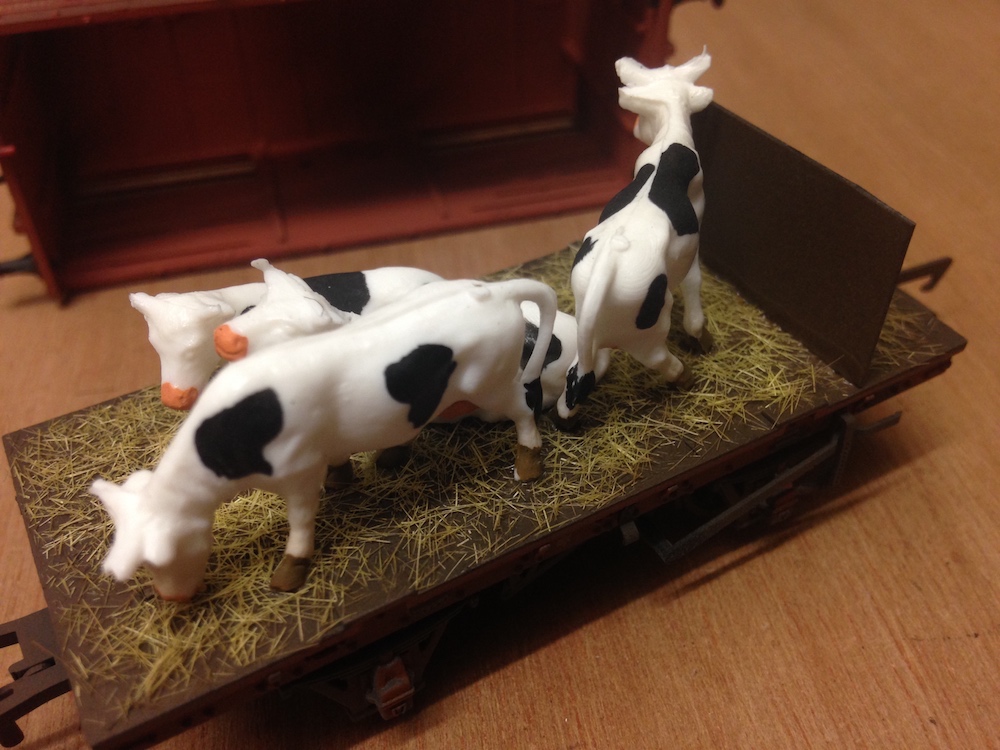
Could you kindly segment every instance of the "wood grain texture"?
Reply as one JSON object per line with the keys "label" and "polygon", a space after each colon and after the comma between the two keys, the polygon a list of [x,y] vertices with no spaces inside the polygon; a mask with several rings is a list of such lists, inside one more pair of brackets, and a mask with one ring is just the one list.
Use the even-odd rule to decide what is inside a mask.
{"label": "wood grain texture", "polygon": [[[971,342],[947,374],[876,409],[875,416],[902,408],[901,425],[872,437],[855,455],[845,485],[820,497],[804,515],[762,537],[727,535],[669,570],[642,548],[598,544],[575,556],[503,608],[487,607],[464,618],[445,636],[414,715],[398,724],[353,723],[318,695],[266,696],[199,725],[163,746],[212,748],[679,747],[999,747],[1000,736],[1000,477],[996,467],[1000,433],[998,246],[1000,167],[1000,12],[992,0],[962,3],[761,0],[755,3],[683,4],[673,14],[672,36],[680,61],[708,46],[714,65],[705,78],[720,103],[864,187],[917,222],[908,265],[951,254],[957,263],[925,302]],[[156,382],[159,371],[140,316],[128,306],[126,292],[211,288],[254,278],[250,268],[186,276],[82,295],[62,309],[50,301],[37,278],[7,276],[0,281],[0,429],[5,433]],[[450,277],[479,275],[557,249],[591,227],[596,211],[546,220],[298,259],[282,265],[300,276],[388,264],[421,265]],[[44,606],[5,461],[0,468],[0,537],[5,565],[0,577],[0,619],[7,620]],[[80,746],[72,698],[66,695],[23,720],[27,748]],[[13,258],[25,250],[5,233],[0,253]],[[18,655],[3,653],[5,669]]]}

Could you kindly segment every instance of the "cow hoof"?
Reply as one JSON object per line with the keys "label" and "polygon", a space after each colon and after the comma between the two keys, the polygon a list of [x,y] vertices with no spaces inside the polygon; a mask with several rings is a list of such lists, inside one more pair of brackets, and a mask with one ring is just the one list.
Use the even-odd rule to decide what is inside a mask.
{"label": "cow hoof", "polygon": [[344,489],[352,483],[354,478],[352,465],[350,460],[338,466],[329,466],[324,485],[327,490]]}
{"label": "cow hoof", "polygon": [[577,432],[580,424],[580,416],[578,412],[567,417],[562,417],[555,408],[549,412],[548,416],[553,425],[562,432],[571,433]]}
{"label": "cow hoof", "polygon": [[543,466],[541,458],[541,448],[528,448],[518,444],[515,462],[515,479],[519,481],[531,481],[540,477],[543,472]]}
{"label": "cow hoof", "polygon": [[273,590],[283,592],[293,592],[300,588],[305,583],[311,562],[309,558],[299,558],[286,554],[272,576],[269,587]]}
{"label": "cow hoof", "polygon": [[711,352],[714,347],[714,338],[705,325],[702,331],[700,337],[696,340],[701,353],[706,353]]}
{"label": "cow hoof", "polygon": [[680,375],[672,384],[676,389],[685,390],[691,387],[694,383],[695,377],[690,367],[685,366]]}
{"label": "cow hoof", "polygon": [[375,459],[376,466],[380,469],[396,469],[401,467],[407,463],[411,454],[411,450],[409,445],[402,445],[385,449],[378,452]]}

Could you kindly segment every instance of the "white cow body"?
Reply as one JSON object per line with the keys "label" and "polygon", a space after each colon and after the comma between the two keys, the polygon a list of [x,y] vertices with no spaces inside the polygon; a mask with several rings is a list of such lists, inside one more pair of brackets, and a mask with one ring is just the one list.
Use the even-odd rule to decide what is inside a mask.
{"label": "white cow body", "polygon": [[[130,577],[142,563],[151,567],[155,587],[164,598],[189,599],[199,589],[210,550],[212,520],[219,504],[245,488],[257,487],[278,493],[287,500],[290,529],[285,558],[271,585],[288,591],[304,581],[303,563],[313,556],[313,531],[320,490],[328,465],[344,465],[353,453],[401,445],[413,439],[424,425],[455,404],[469,403],[513,419],[519,440],[515,476],[532,478],[540,472],[540,437],[535,424],[535,406],[525,394],[539,395],[536,387],[555,318],[555,293],[540,281],[514,280],[491,284],[469,281],[437,282],[413,291],[410,295],[343,328],[286,342],[225,367],[203,392],[154,471],[136,472],[120,486],[98,479],[91,490],[103,500],[115,523],[115,538],[103,567],[122,581]],[[528,299],[541,309],[538,343],[522,373],[520,360],[524,339],[524,319],[519,305]]]}
{"label": "white cow body", "polygon": [[[214,332],[220,326],[262,303],[267,290],[266,283],[256,282],[221,289],[186,293],[163,293],[153,296],[141,292],[129,295],[132,306],[144,315],[149,329],[149,339],[159,357],[161,366],[161,400],[170,408],[189,410],[223,359],[217,354]],[[418,268],[389,267],[370,270],[320,276],[304,281],[295,277],[306,291],[317,296],[317,305],[325,305],[324,330],[390,303],[420,285],[442,279],[435,274]],[[255,261],[253,265],[267,275],[270,265],[265,261]],[[353,307],[355,311],[341,310],[336,304]],[[311,285],[318,287],[322,292],[314,292]]]}
{"label": "white cow body", "polygon": [[[296,337],[332,330],[394,302],[424,284],[443,280],[439,275],[422,269],[405,267],[383,267],[355,273],[337,274],[306,280],[276,268],[263,258],[250,264],[264,274],[265,291],[252,308],[218,325],[213,334],[215,352],[222,358],[232,361]],[[358,288],[365,290],[363,296],[359,296]]]}
{"label": "white cow body", "polygon": [[[334,329],[360,317],[353,313],[344,313],[330,306],[325,299],[299,278],[275,268],[262,259],[252,264],[264,273],[266,290],[258,303],[250,310],[221,325],[214,334],[217,354],[226,360],[235,361],[291,339]],[[542,373],[543,408],[548,409],[555,405],[565,386],[565,372],[576,357],[577,328],[575,318],[563,312],[557,312],[553,334]],[[369,286],[381,295],[377,298],[373,295],[370,305],[377,308],[403,296],[420,284],[443,280],[432,273],[417,269],[389,267],[367,271]],[[534,342],[539,321],[538,306],[528,300],[520,305],[526,322],[525,349]],[[446,414],[442,420],[452,422],[469,415],[490,422],[503,420],[503,416],[480,409],[469,413]],[[603,373],[603,367],[598,367],[598,379]]]}
{"label": "white cow body", "polygon": [[693,83],[711,64],[706,52],[681,66],[648,69],[630,58],[620,59],[615,67],[622,81],[619,100],[622,107],[638,115],[634,134],[648,146],[636,161],[635,180],[608,204],[598,225],[588,233],[574,263],[571,282],[577,308],[578,336],[578,361],[569,369],[565,394],[559,404],[560,417],[569,418],[593,388],[599,351],[621,348],[672,382],[681,378],[685,367],[666,347],[674,291],[680,289],[685,302],[684,329],[708,348],[700,297],[701,277],[697,254],[701,219],[704,207],[703,177],[691,133],[690,114],[710,104],[712,91]]}

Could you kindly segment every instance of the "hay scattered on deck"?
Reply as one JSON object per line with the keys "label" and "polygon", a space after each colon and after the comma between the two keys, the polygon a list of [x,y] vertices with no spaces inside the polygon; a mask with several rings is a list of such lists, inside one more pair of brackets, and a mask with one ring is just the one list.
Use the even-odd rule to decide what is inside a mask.
{"label": "hay scattered on deck", "polygon": [[[131,584],[118,584],[99,571],[113,528],[88,486],[98,476],[120,481],[137,469],[153,467],[183,417],[161,406],[158,387],[54,421],[21,442],[14,466],[29,525],[40,539],[45,587],[60,591],[72,605],[52,610],[75,645],[68,667],[82,696],[114,707],[120,719],[136,706],[148,707],[210,679],[214,681],[318,640],[387,592],[422,591],[618,500],[665,449],[677,464],[727,440],[727,431],[736,424],[766,431],[783,418],[816,405],[817,394],[848,393],[853,389],[726,284],[706,272],[702,296],[716,348],[707,355],[684,352],[679,300],[674,309],[673,347],[692,370],[694,381],[684,392],[670,387],[626,356],[615,355],[608,374],[586,406],[580,433],[560,433],[546,420],[542,426],[547,473],[538,482],[522,486],[511,479],[515,439],[512,426],[473,422],[427,428],[414,443],[410,462],[400,471],[378,471],[370,454],[354,457],[355,485],[347,492],[330,492],[322,504],[317,529],[318,552],[306,586],[294,595],[276,595],[267,588],[271,572],[280,559],[287,531],[284,502],[271,494],[251,490],[221,507],[216,516],[214,551],[203,593],[191,604],[164,603],[154,596],[142,571]],[[563,310],[573,309],[568,280],[574,249],[490,277],[535,276],[557,288]],[[921,323],[892,311],[875,362],[884,366],[927,354],[908,350],[912,327]]]}

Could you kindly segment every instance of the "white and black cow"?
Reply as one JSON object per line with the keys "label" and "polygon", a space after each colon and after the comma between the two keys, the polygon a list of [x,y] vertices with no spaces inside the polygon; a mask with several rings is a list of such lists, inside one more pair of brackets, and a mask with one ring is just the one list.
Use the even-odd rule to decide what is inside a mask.
{"label": "white and black cow", "polygon": [[[214,332],[220,326],[259,304],[266,292],[265,283],[257,282],[214,290],[185,293],[163,293],[153,296],[143,293],[130,294],[130,303],[146,318],[150,342],[159,356],[161,369],[161,401],[172,409],[189,410],[212,375],[222,362],[216,351]],[[409,291],[427,282],[441,280],[436,274],[421,269],[404,267],[389,267],[376,269],[324,275],[305,279],[304,284],[335,309],[352,316],[365,314],[390,302]],[[263,271],[262,263],[269,267],[266,261],[254,261],[253,266]]]}
{"label": "white and black cow", "polygon": [[[526,481],[541,474],[540,438],[535,419],[540,400],[539,379],[556,315],[556,294],[542,282],[519,279],[501,282],[445,281],[427,284],[398,301],[341,328],[285,342],[221,369],[199,398],[154,470],[135,472],[120,485],[98,478],[91,489],[104,502],[115,524],[115,535],[103,569],[124,581],[145,563],[151,570],[155,588],[163,598],[187,600],[200,588],[211,548],[214,511],[224,501],[246,488],[257,487],[278,493],[286,499],[290,530],[285,556],[270,583],[278,590],[293,590],[303,583],[314,548],[314,522],[327,465],[344,465],[354,453],[406,444],[429,422],[458,405],[481,407],[514,421],[518,442],[514,475]],[[520,303],[532,301],[541,310],[537,343],[523,370],[524,324]]]}
{"label": "white and black cow", "polygon": [[[219,326],[214,333],[216,353],[225,360],[234,361],[289,339],[334,329],[356,318],[366,309],[381,306],[408,293],[423,278],[425,283],[441,279],[428,272],[405,268],[385,268],[368,271],[356,278],[360,283],[376,290],[382,297],[371,302],[369,307],[352,303],[346,294],[317,293],[315,285],[273,267],[265,260],[257,260],[252,264],[264,273],[266,292],[254,307]],[[558,311],[541,378],[544,410],[554,406],[564,389],[566,370],[575,359],[577,328],[574,317]],[[525,301],[521,306],[525,321],[525,340],[521,367],[526,364],[537,338],[539,317],[537,305]],[[486,421],[499,421],[502,416],[479,410],[466,415],[454,413],[444,416],[445,421],[470,416]],[[342,289],[346,273],[320,278],[331,279]],[[328,305],[327,297],[335,299],[344,307]],[[604,368],[598,366],[597,378],[602,377]]]}
{"label": "white and black cow", "polygon": [[234,361],[254,352],[293,338],[334,329],[397,300],[419,286],[444,279],[430,271],[406,267],[388,267],[302,279],[274,267],[266,259],[259,259],[250,264],[264,274],[265,291],[256,304],[216,328],[213,334],[215,352],[225,360]]}
{"label": "white and black cow", "polygon": [[637,115],[634,135],[648,145],[636,162],[634,180],[607,204],[596,227],[587,233],[572,266],[571,283],[576,302],[578,330],[578,360],[567,372],[566,391],[558,406],[560,417],[569,418],[587,397],[596,384],[595,363],[601,350],[622,349],[673,383],[681,377],[685,367],[666,347],[674,291],[679,288],[684,298],[684,329],[707,349],[710,345],[700,301],[701,277],[698,256],[700,224],[704,206],[703,177],[691,130],[690,115],[711,103],[712,91],[694,83],[710,64],[709,54],[704,53],[679,66],[648,69],[629,57],[618,60],[615,68],[624,86],[619,91],[619,104]]}

